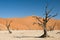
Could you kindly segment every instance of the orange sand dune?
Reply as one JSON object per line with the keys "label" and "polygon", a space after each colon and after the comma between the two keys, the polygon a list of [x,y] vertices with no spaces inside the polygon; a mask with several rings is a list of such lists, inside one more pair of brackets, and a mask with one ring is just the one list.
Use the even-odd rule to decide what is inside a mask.
{"label": "orange sand dune", "polygon": [[[37,24],[33,25],[33,23],[37,23],[37,21],[34,17],[33,19],[33,16],[28,16],[30,17],[20,18],[0,18],[0,30],[7,30],[6,25],[7,23],[8,25],[11,20],[10,27],[10,29],[15,30],[39,30],[44,29],[42,27]],[[47,24],[47,29],[49,29],[49,27],[53,27],[55,24],[55,28],[54,29],[56,30],[60,30],[60,20],[51,19]],[[42,18],[41,19],[42,21]]]}

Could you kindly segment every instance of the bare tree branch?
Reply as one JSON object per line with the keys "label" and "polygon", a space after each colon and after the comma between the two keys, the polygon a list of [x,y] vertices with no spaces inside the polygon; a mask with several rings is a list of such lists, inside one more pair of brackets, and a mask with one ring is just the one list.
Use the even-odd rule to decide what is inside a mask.
{"label": "bare tree branch", "polygon": [[45,14],[47,14],[48,4],[46,4],[45,10]]}
{"label": "bare tree branch", "polygon": [[49,15],[51,16],[48,18],[48,21],[52,18],[58,15],[57,13],[53,15]]}
{"label": "bare tree branch", "polygon": [[53,15],[48,15],[48,19],[49,18]]}
{"label": "bare tree branch", "polygon": [[47,10],[47,14],[49,15],[53,9],[52,7],[50,10]]}
{"label": "bare tree branch", "polygon": [[34,16],[32,17],[36,18],[39,22],[44,23],[39,19],[42,17]]}
{"label": "bare tree branch", "polygon": [[57,16],[59,14],[56,13],[55,15],[51,16],[51,18]]}

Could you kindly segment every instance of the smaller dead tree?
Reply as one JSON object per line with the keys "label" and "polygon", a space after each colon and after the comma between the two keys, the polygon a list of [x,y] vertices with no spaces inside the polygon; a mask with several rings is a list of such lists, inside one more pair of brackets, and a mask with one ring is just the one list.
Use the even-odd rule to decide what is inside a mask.
{"label": "smaller dead tree", "polygon": [[6,20],[6,25],[7,29],[11,35],[12,31],[10,31],[10,27],[12,20],[8,22],[8,20]]}

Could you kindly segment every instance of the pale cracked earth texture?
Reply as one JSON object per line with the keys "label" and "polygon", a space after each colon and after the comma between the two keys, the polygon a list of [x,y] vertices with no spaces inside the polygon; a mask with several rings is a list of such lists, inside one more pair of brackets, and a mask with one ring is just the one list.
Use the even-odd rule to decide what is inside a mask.
{"label": "pale cracked earth texture", "polygon": [[34,38],[40,36],[44,33],[43,32],[42,30],[17,30],[19,31],[15,30],[11,32],[13,33],[11,34],[10,35],[8,31],[0,31],[0,40],[60,40],[60,30],[48,31],[48,35],[51,37],[41,38]]}

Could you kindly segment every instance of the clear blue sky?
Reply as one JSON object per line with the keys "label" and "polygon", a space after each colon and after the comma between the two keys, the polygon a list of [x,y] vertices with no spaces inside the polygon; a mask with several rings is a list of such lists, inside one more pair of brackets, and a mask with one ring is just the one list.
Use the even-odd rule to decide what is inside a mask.
{"label": "clear blue sky", "polygon": [[60,19],[60,4],[60,0],[0,0],[0,18],[6,18],[19,17],[32,16],[33,14],[39,16],[43,16],[44,12],[44,9],[45,7],[47,1],[49,5],[49,8],[53,8],[52,7],[54,8],[52,12],[53,13],[59,13],[59,15],[56,17],[54,18]]}

